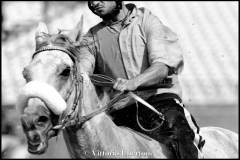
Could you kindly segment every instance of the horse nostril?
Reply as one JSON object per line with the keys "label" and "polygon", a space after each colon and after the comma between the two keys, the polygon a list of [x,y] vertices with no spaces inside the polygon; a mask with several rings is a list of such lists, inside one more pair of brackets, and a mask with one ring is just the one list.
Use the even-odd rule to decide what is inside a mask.
{"label": "horse nostril", "polygon": [[34,142],[39,142],[40,140],[40,138],[39,134],[35,133],[37,132],[30,131],[29,134],[29,139]]}
{"label": "horse nostril", "polygon": [[34,135],[32,140],[35,142],[40,142],[40,136],[37,134]]}

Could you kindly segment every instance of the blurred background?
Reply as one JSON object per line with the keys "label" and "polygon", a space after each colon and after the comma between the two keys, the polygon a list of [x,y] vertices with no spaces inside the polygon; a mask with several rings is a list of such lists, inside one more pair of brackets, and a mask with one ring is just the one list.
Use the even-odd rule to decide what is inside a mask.
{"label": "blurred background", "polygon": [[[239,118],[238,111],[238,72],[238,23],[239,19],[238,14],[238,1],[232,2],[216,1],[209,2],[201,1],[195,2],[145,1],[128,1],[124,3],[134,3],[139,7],[145,7],[152,11],[166,25],[178,34],[184,53],[185,65],[184,69],[179,78],[183,89],[183,101],[187,108],[193,115],[200,126],[218,126],[238,132],[238,122]],[[70,158],[61,135],[57,138],[51,139],[47,153],[40,156],[30,155],[26,149],[25,139],[19,121],[19,116],[16,112],[15,106],[19,88],[25,84],[22,74],[23,67],[29,63],[31,56],[35,49],[34,35],[38,22],[42,21],[46,23],[50,33],[55,33],[60,29],[72,29],[80,19],[81,15],[84,15],[84,32],[101,20],[88,9],[86,1],[2,1],[2,22],[1,39],[2,45],[1,56],[2,68],[1,84],[2,92],[1,120],[2,158]]]}

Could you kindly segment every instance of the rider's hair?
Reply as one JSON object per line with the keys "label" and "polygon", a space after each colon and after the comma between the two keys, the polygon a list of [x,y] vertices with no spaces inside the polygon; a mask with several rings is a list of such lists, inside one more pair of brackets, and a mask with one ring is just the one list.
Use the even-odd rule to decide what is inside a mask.
{"label": "rider's hair", "polygon": [[[122,9],[122,1],[114,1],[116,2],[116,6],[115,10],[119,10]],[[92,6],[90,1],[88,1],[88,6],[90,10],[94,13],[95,13],[93,7],[94,6]]]}

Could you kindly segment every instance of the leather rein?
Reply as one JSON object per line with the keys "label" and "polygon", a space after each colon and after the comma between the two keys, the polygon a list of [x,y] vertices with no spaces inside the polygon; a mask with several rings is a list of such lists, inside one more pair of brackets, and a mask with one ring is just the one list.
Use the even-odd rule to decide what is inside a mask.
{"label": "leather rein", "polygon": [[[162,125],[165,120],[163,114],[159,112],[153,107],[134,93],[129,91],[127,92],[121,92],[116,95],[115,98],[111,99],[109,103],[97,110],[87,115],[79,117],[75,115],[77,113],[76,109],[78,109],[78,104],[83,102],[82,101],[83,81],[83,77],[78,71],[77,64],[77,57],[70,51],[62,47],[58,46],[47,45],[49,46],[40,47],[42,48],[36,51],[35,51],[32,57],[32,59],[33,59],[35,55],[41,52],[55,50],[61,51],[65,53],[70,56],[74,63],[73,72],[73,82],[70,89],[67,93],[68,93],[65,99],[65,101],[67,101],[73,90],[75,87],[75,95],[72,107],[70,111],[64,116],[64,112],[61,116],[60,114],[59,120],[57,125],[52,127],[53,130],[61,130],[67,127],[75,125],[80,126],[82,126],[84,123],[100,113],[105,112],[112,108],[113,104],[117,102],[124,94],[127,94],[136,100],[136,103],[139,102],[143,104],[150,109],[159,115],[160,119],[162,119],[162,122],[157,128]],[[107,87],[112,87],[114,83],[114,80],[109,77],[102,75],[95,74],[91,76],[90,77],[90,78],[94,85],[102,86]],[[138,121],[138,125],[144,130],[149,131],[156,129],[155,128],[150,130],[143,128],[139,122]]]}

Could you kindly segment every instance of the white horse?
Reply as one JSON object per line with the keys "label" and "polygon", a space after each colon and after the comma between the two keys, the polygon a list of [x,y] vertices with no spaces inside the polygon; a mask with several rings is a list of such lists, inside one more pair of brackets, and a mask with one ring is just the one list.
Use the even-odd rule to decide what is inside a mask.
{"label": "white horse", "polygon": [[[74,120],[80,119],[84,116],[102,108],[105,104],[97,95],[95,88],[90,79],[84,70],[84,66],[79,63],[75,56],[80,54],[66,35],[58,34],[49,34],[46,25],[41,22],[36,33],[36,43],[37,51],[29,65],[24,68],[23,75],[27,82],[20,92],[18,103],[18,108],[20,109],[22,126],[28,141],[28,152],[35,154],[40,154],[45,152],[48,146],[48,140],[56,135],[59,130],[56,130],[59,119],[65,119],[68,124],[63,129],[63,134],[69,153],[72,158],[174,158],[173,154],[170,152],[166,146],[146,136],[143,136],[129,129],[117,126],[105,112],[100,113],[88,120],[84,121],[78,126]],[[222,128],[214,127],[204,127],[200,129],[200,133],[206,141],[202,151],[204,158],[238,158],[238,135],[231,131]],[[72,40],[81,35],[81,23],[70,33]],[[69,119],[66,118],[69,114]]]}

